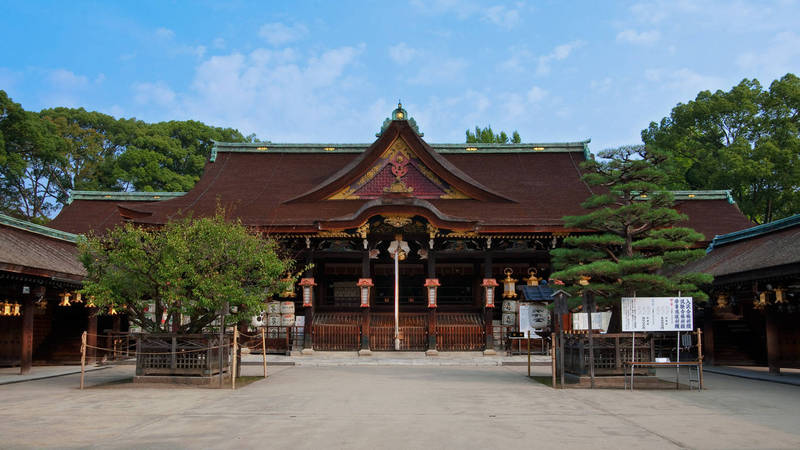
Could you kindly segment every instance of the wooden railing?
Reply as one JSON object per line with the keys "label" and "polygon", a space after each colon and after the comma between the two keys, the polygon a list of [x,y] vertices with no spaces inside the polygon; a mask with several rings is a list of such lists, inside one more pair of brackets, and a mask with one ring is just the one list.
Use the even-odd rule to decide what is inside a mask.
{"label": "wooden railing", "polygon": [[315,350],[330,351],[349,351],[356,350],[360,347],[361,324],[360,314],[356,313],[322,313],[314,316],[313,331],[313,345]]}
{"label": "wooden railing", "polygon": [[483,321],[478,314],[460,313],[440,313],[437,317],[436,331],[437,337],[437,350],[446,351],[478,351],[483,349],[485,345],[485,329]]}
{"label": "wooden railing", "polygon": [[[616,333],[614,334],[594,334],[593,338],[595,375],[623,375],[625,371],[624,361],[631,361],[632,356],[635,356],[635,361],[645,362],[654,360],[653,342],[652,337],[638,333],[635,338],[635,355],[633,350],[632,335],[628,333]],[[580,334],[566,334],[564,345],[564,363],[565,371],[571,373],[579,375],[589,375],[589,341],[587,333]],[[636,370],[647,371],[646,368]]]}
{"label": "wooden railing", "polygon": [[[146,375],[212,376],[228,369],[229,363],[231,336],[225,335],[221,345],[217,334],[195,334],[191,335],[173,334],[136,334],[136,374],[140,376]],[[222,366],[220,366],[220,350],[221,352]]]}
{"label": "wooden railing", "polygon": [[[423,313],[407,313],[400,315],[400,320],[399,325],[401,338],[400,341],[400,350],[407,351],[424,351],[427,347],[427,316]],[[387,351],[394,350],[394,316],[390,314],[377,313],[372,315],[370,326],[370,349],[377,351]]]}

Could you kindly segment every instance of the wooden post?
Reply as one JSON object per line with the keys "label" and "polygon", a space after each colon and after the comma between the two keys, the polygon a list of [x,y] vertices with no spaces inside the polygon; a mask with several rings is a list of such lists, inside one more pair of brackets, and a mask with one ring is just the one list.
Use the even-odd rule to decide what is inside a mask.
{"label": "wooden post", "polygon": [[697,330],[697,335],[698,357],[698,381],[700,390],[704,389],[703,388],[703,350],[702,329],[698,327]]}
{"label": "wooden post", "polygon": [[235,389],[235,382],[237,375],[236,370],[237,368],[236,364],[237,360],[238,340],[238,327],[234,327],[233,339],[232,358],[232,364],[231,369],[232,377],[231,375],[232,381],[232,389]]}
{"label": "wooden post", "polygon": [[565,380],[565,375],[564,370],[565,372],[564,347],[564,332],[563,327],[559,332],[559,353],[558,351],[559,362],[560,380],[562,389],[564,388]]}
{"label": "wooden post", "polygon": [[768,307],[769,308],[765,308],[766,324],[767,361],[770,375],[780,375],[780,351],[779,328],[775,311]]}
{"label": "wooden post", "polygon": [[532,376],[531,375],[531,349],[530,330],[528,330],[527,335],[527,347],[528,367],[528,377]]}
{"label": "wooden post", "polygon": [[551,333],[551,343],[554,343],[551,346],[551,363],[552,383],[552,387],[556,389],[556,347],[555,343],[556,335],[555,333]]}
{"label": "wooden post", "polygon": [[98,320],[96,308],[89,308],[88,311],[89,316],[88,319],[87,340],[88,346],[92,347],[88,349],[87,356],[88,362],[93,363],[96,361],[96,350],[94,347],[97,347],[97,324]]}
{"label": "wooden post", "polygon": [[267,378],[267,366],[266,345],[265,328],[261,327],[262,346],[263,368],[263,373],[264,378]]}
{"label": "wooden post", "polygon": [[34,311],[34,302],[31,295],[26,295],[24,299],[22,307],[23,309],[22,313],[23,315],[22,328],[20,362],[20,375],[28,374],[31,370],[32,366]]}
{"label": "wooden post", "polygon": [[589,360],[590,382],[590,386],[593,390],[595,386],[595,372],[594,368],[595,364],[594,357],[592,313],[594,309],[594,294],[589,291],[584,291],[584,308],[587,313],[589,349]]}
{"label": "wooden post", "polygon": [[83,331],[81,338],[81,369],[80,386],[80,390],[84,390],[84,381],[85,369],[86,355],[87,335],[87,331]]}

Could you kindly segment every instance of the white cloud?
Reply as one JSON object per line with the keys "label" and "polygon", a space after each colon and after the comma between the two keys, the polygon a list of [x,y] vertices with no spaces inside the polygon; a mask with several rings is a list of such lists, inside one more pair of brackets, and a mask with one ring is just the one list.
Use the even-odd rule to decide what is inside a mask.
{"label": "white cloud", "polygon": [[764,73],[761,77],[765,76],[769,79],[779,78],[789,72],[797,72],[798,65],[797,63],[800,58],[800,35],[792,31],[786,31],[776,34],[770,42],[768,47],[764,48],[757,52],[746,52],[741,54],[737,59],[737,65],[743,69],[752,73],[756,71]]}
{"label": "white cloud", "polygon": [[626,29],[617,34],[616,38],[617,42],[629,43],[639,45],[649,45],[656,42],[661,38],[659,30],[653,30],[637,32],[636,30],[630,29]]}
{"label": "white cloud", "polygon": [[409,79],[409,83],[419,85],[430,85],[454,81],[462,78],[463,72],[468,66],[467,60],[460,58],[444,58],[440,59],[432,59],[421,68],[417,74]]}
{"label": "white cloud", "polygon": [[519,10],[507,8],[506,6],[500,5],[494,6],[486,9],[482,19],[506,29],[511,29],[520,23],[520,15]]}
{"label": "white cloud", "polygon": [[85,76],[76,74],[71,71],[64,69],[57,69],[50,72],[48,76],[49,81],[56,89],[65,90],[83,89],[89,85],[89,79]]}
{"label": "white cloud", "polygon": [[215,49],[224,49],[226,46],[226,42],[224,38],[218,37],[213,40],[212,45]]}
{"label": "white cloud", "polygon": [[289,26],[279,22],[263,24],[260,28],[258,34],[273,46],[278,46],[299,40],[309,32],[306,26],[302,24],[296,24]]}
{"label": "white cloud", "polygon": [[720,89],[727,88],[728,81],[720,77],[711,75],[705,75],[688,68],[670,69],[657,68],[655,69],[647,69],[644,73],[644,78],[648,81],[657,85],[659,89],[668,91],[672,93],[674,98],[685,99],[693,99],[698,92],[705,90],[713,91]]}
{"label": "white cloud", "polygon": [[139,104],[144,105],[154,105],[163,108],[175,107],[176,94],[164,81],[158,81],[154,83],[143,82],[139,83],[134,83],[132,87],[134,92],[134,101]]}
{"label": "white cloud", "polygon": [[393,46],[389,47],[389,55],[391,59],[395,62],[399,64],[406,64],[412,60],[419,52],[411,47],[409,47],[406,43],[402,42]]}
{"label": "white cloud", "polygon": [[584,41],[577,40],[572,42],[556,46],[553,51],[545,55],[539,56],[537,63],[537,74],[542,75],[548,74],[551,69],[552,61],[560,61],[565,59],[576,49],[584,45]]}
{"label": "white cloud", "polygon": [[548,92],[544,89],[537,86],[533,86],[527,93],[527,98],[530,103],[537,103],[543,100],[547,96]]}
{"label": "white cloud", "polygon": [[164,27],[160,27],[155,30],[155,36],[162,39],[166,39],[168,40],[174,38],[175,34],[173,30]]}
{"label": "white cloud", "polygon": [[193,52],[196,57],[201,58],[205,55],[207,49],[206,47],[202,45],[197,45],[199,46],[194,47],[192,52]]}
{"label": "white cloud", "polygon": [[94,83],[97,84],[101,84],[105,81],[106,77],[104,73],[99,73],[95,78]]}
{"label": "white cloud", "polygon": [[609,91],[613,83],[613,79],[610,77],[606,77],[601,80],[591,80],[590,85],[590,89],[598,93],[605,93]]}

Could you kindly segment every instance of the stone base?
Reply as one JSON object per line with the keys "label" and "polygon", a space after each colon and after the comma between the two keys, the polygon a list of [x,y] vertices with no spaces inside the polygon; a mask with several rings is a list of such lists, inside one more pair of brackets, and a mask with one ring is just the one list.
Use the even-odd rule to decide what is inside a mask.
{"label": "stone base", "polygon": [[371,350],[367,349],[362,349],[358,351],[358,355],[361,356],[372,356],[372,354]]}
{"label": "stone base", "polygon": [[294,356],[294,357],[303,355],[302,354],[302,352],[297,350],[292,350],[289,355],[290,356]]}
{"label": "stone base", "polygon": [[430,349],[425,351],[426,356],[438,356],[439,353],[438,350],[434,349]]}
{"label": "stone base", "polygon": [[493,356],[497,355],[496,351],[493,349],[487,349],[483,351],[483,355],[486,356]]}
{"label": "stone base", "polygon": [[314,354],[314,350],[311,348],[304,348],[301,353],[301,354],[305,356],[309,356]]}
{"label": "stone base", "polygon": [[[219,387],[220,378],[219,375],[198,377],[186,376],[172,376],[160,375],[156,376],[151,375],[147,376],[135,376],[132,383],[139,384],[168,384],[187,385],[207,387]],[[230,374],[226,373],[223,376],[223,388],[230,387]]]}

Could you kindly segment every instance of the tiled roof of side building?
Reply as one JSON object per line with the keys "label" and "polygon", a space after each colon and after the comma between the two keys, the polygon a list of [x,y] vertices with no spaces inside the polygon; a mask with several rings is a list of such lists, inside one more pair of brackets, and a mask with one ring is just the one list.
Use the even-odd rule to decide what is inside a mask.
{"label": "tiled roof of side building", "polygon": [[35,224],[0,214],[0,270],[28,275],[79,280],[87,274],[78,259],[78,254],[76,242],[79,237],[73,234]]}
{"label": "tiled roof of side building", "polygon": [[63,207],[59,214],[48,224],[49,227],[76,234],[85,234],[91,231],[102,233],[122,223],[123,219],[119,212],[119,205],[133,206],[146,204],[151,202],[168,200],[182,196],[185,192],[117,192],[95,191],[72,191],[67,205]]}

